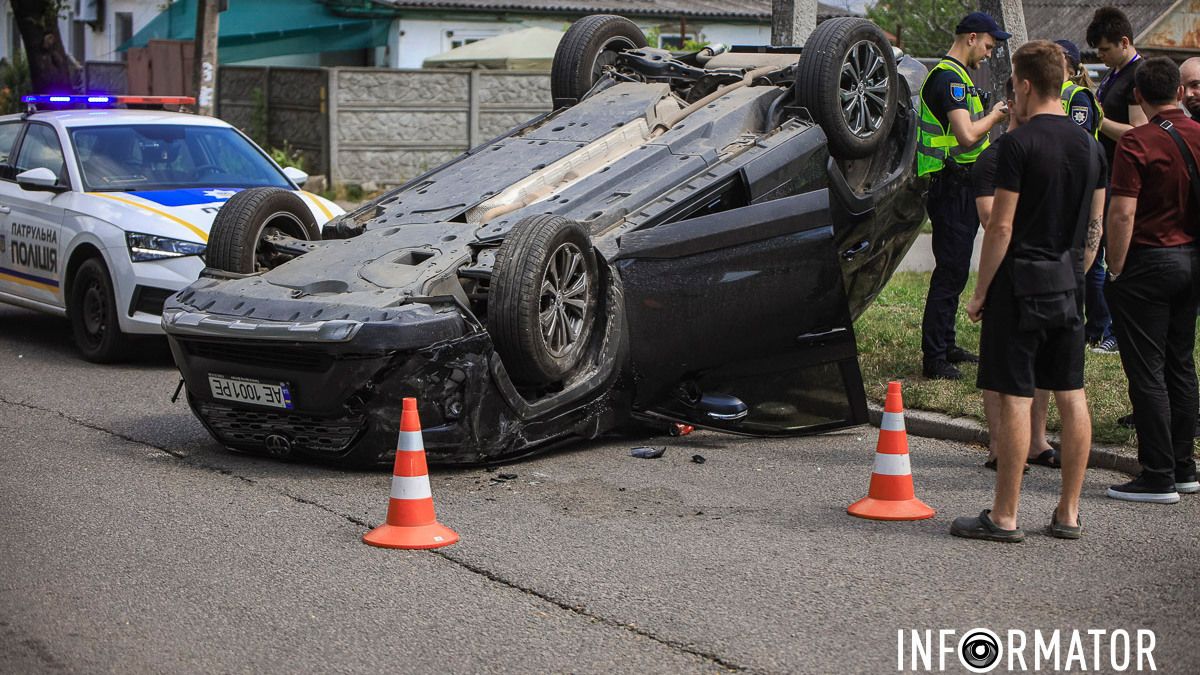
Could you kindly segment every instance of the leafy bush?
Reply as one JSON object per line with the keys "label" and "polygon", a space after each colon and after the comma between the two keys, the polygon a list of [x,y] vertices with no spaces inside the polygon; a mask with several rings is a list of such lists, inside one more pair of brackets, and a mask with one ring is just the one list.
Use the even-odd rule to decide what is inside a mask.
{"label": "leafy bush", "polygon": [[305,172],[304,163],[304,159],[299,149],[294,148],[285,140],[283,148],[276,148],[272,147],[268,151],[274,161],[282,168],[293,167]]}
{"label": "leafy bush", "polygon": [[22,50],[17,50],[12,60],[6,59],[0,59],[0,114],[6,114],[24,112],[26,106],[21,100],[22,96],[29,94],[32,88],[28,63]]}

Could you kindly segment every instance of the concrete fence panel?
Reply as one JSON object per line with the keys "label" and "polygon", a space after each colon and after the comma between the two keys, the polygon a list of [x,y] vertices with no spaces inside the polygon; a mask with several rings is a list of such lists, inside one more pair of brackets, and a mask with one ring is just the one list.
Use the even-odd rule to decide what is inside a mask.
{"label": "concrete fence panel", "polygon": [[409,70],[366,68],[295,68],[228,66],[220,68],[218,115],[268,147],[281,148],[285,142],[303,155],[308,173],[330,175],[333,182],[397,185],[438,165],[550,109],[549,76],[545,73],[457,70]]}

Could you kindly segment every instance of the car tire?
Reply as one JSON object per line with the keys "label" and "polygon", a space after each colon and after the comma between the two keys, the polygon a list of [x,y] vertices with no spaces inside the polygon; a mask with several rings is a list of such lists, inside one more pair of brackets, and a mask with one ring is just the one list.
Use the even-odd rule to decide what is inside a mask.
{"label": "car tire", "polygon": [[120,328],[114,290],[108,268],[100,257],[92,257],[83,262],[73,275],[69,291],[67,310],[75,343],[85,359],[97,363],[111,363],[125,359],[129,355],[130,339]]}
{"label": "car tire", "polygon": [[559,216],[540,215],[522,219],[512,228],[497,252],[489,293],[488,328],[496,350],[514,382],[527,385],[542,385],[560,381],[574,370],[584,358],[595,325],[599,278],[598,266],[586,226]]}
{"label": "car tire", "polygon": [[211,227],[205,258],[206,266],[229,272],[248,274],[267,270],[284,262],[262,250],[259,244],[265,234],[276,231],[298,239],[313,241],[321,239],[320,230],[312,213],[302,199],[293,191],[281,188],[252,188],[238,192],[220,208]]}
{"label": "car tire", "polygon": [[611,63],[617,52],[646,47],[647,41],[643,33],[632,21],[618,15],[589,15],[573,23],[560,41],[553,59],[551,77],[551,91],[555,108],[571,105],[583,98],[598,78],[602,67]]}
{"label": "car tire", "polygon": [[827,19],[819,25],[806,42],[798,62],[793,88],[796,105],[804,108],[825,132],[831,154],[837,159],[857,159],[869,156],[878,150],[890,132],[898,107],[897,97],[898,81],[896,65],[891,45],[880,28],[866,19],[850,17]]}

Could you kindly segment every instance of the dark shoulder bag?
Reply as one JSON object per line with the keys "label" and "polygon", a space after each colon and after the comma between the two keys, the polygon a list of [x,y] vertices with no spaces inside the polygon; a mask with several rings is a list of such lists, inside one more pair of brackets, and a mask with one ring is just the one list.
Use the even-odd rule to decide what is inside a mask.
{"label": "dark shoulder bag", "polygon": [[1093,147],[1089,147],[1089,158],[1086,187],[1070,246],[1057,260],[1031,260],[1013,256],[1012,269],[1014,293],[1017,299],[1019,320],[1018,329],[1022,331],[1050,330],[1075,326],[1081,319],[1076,296],[1082,261],[1077,262],[1074,247],[1084,239],[1092,202],[1092,188],[1098,180],[1100,167]]}

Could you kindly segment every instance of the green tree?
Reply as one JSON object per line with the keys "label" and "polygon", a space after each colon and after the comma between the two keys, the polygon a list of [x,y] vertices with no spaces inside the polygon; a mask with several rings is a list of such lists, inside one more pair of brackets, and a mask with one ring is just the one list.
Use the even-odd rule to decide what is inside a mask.
{"label": "green tree", "polygon": [[868,10],[868,17],[885,30],[896,36],[897,45],[911,55],[918,57],[935,57],[944,54],[949,48],[954,38],[954,28],[962,17],[978,8],[973,0],[881,0]]}
{"label": "green tree", "polygon": [[26,111],[26,104],[21,101],[21,97],[32,92],[29,69],[23,50],[16,50],[12,59],[0,59],[0,114],[7,114]]}
{"label": "green tree", "polygon": [[73,74],[72,65],[66,54],[59,30],[58,20],[67,5],[66,0],[9,0],[24,45],[33,89],[45,93],[69,93],[73,91]]}

